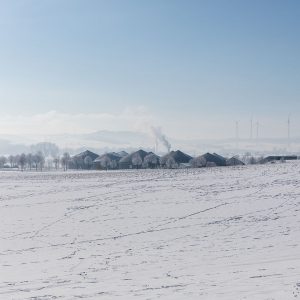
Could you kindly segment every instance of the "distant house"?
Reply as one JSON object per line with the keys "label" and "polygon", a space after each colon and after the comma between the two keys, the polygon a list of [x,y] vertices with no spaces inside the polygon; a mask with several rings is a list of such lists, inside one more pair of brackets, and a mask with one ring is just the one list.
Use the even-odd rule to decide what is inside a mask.
{"label": "distant house", "polygon": [[119,168],[121,169],[140,168],[142,167],[144,160],[144,159],[149,153],[143,150],[139,150],[135,152],[134,152],[123,157],[119,160]]}
{"label": "distant house", "polygon": [[206,162],[206,166],[226,166],[226,159],[223,157],[215,153],[214,154],[208,153],[207,153],[197,157],[200,159]]}
{"label": "distant house", "polygon": [[226,161],[226,165],[229,166],[238,166],[245,165],[242,161],[235,157],[233,157],[231,158]]}
{"label": "distant house", "polygon": [[191,156],[179,150],[175,151],[172,151],[169,153],[160,158],[160,163],[162,167],[173,168],[179,167],[181,163],[182,164],[186,164],[189,163],[192,158]]}
{"label": "distant house", "polygon": [[149,152],[144,158],[143,165],[144,167],[149,168],[157,168],[160,164],[160,157],[157,155],[151,152]]}
{"label": "distant house", "polygon": [[93,162],[93,169],[117,169],[119,160],[122,158],[118,153],[110,152],[112,153],[107,153],[100,156],[96,158]]}
{"label": "distant house", "polygon": [[296,160],[298,159],[296,155],[292,155],[286,156],[282,155],[284,156],[269,156],[264,158],[261,162],[261,163],[265,163],[272,162],[281,161]]}
{"label": "distant house", "polygon": [[72,157],[75,158],[79,157],[83,159],[84,159],[88,156],[93,160],[95,160],[99,155],[91,151],[87,150],[74,156]]}
{"label": "distant house", "polygon": [[216,153],[213,153],[213,155],[220,159],[221,163],[222,162],[225,166],[226,164],[227,159],[224,157]]}
{"label": "distant house", "polygon": [[93,162],[99,155],[95,153],[88,150],[85,151],[76,155],[71,158],[70,167],[70,168],[77,169],[91,169],[93,164]]}

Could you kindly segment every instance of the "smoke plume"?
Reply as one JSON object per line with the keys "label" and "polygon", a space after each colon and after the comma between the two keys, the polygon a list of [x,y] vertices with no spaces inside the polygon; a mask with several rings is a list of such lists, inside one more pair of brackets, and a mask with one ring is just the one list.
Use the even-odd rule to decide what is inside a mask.
{"label": "smoke plume", "polygon": [[166,147],[168,152],[170,152],[171,148],[171,145],[167,139],[167,138],[162,132],[160,127],[155,127],[151,126],[151,129],[152,133],[156,139],[156,141],[160,142]]}

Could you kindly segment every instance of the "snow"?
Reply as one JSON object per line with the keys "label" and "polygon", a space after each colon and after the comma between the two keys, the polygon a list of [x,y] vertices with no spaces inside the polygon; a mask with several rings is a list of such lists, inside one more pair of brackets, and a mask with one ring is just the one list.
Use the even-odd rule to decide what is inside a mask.
{"label": "snow", "polygon": [[253,166],[179,170],[149,170],[94,172],[0,172],[0,299],[48,299],[226,299],[230,300],[243,299],[300,299],[300,165],[297,161],[288,163]]}

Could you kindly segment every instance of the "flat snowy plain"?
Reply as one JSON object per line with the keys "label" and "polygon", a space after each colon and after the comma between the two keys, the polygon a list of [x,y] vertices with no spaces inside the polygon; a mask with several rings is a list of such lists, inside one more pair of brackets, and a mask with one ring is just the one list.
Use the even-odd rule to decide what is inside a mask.
{"label": "flat snowy plain", "polygon": [[0,172],[0,299],[42,299],[180,299],[251,299],[282,300],[300,298],[300,163],[295,162],[282,164],[219,168],[180,170],[151,170],[88,172],[42,172]]}

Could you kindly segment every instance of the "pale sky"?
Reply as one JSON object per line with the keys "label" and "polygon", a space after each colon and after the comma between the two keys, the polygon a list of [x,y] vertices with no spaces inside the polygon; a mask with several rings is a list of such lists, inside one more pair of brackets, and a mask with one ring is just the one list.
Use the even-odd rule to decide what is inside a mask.
{"label": "pale sky", "polygon": [[0,134],[49,134],[96,131],[105,129],[112,130],[142,130],[150,124],[161,126],[167,135],[180,138],[223,138],[235,136],[235,122],[239,121],[240,137],[249,137],[251,116],[260,123],[261,137],[282,137],[286,135],[287,117],[291,113],[292,136],[299,136],[300,126],[299,116],[300,110],[300,1],[252,0],[247,1],[233,0],[225,1],[206,0],[155,0],[151,1],[135,0],[88,0],[35,0],[0,0]]}

